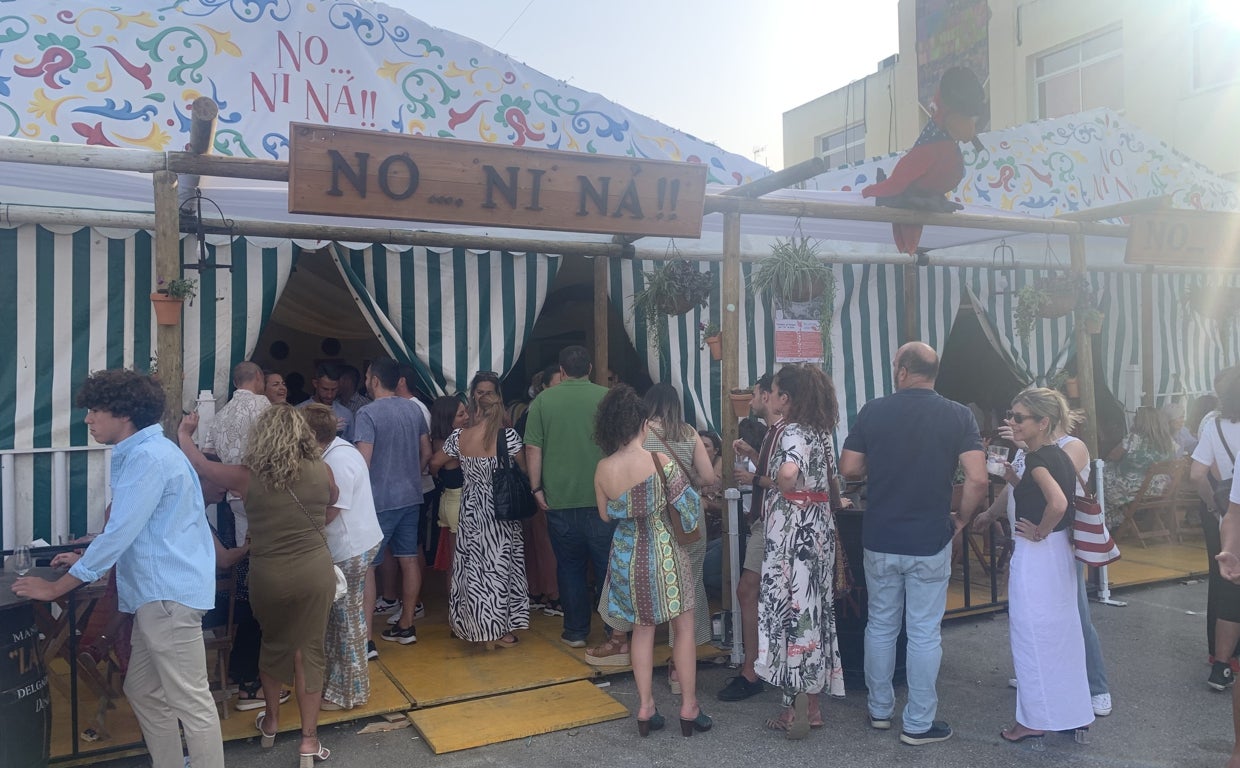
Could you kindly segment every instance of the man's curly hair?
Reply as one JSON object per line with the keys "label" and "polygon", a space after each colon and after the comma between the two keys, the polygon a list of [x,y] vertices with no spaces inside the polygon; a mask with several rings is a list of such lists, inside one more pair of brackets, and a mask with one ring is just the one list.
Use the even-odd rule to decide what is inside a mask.
{"label": "man's curly hair", "polygon": [[164,410],[165,398],[163,390],[159,383],[150,376],[126,369],[110,369],[95,372],[89,376],[79,389],[75,401],[76,407],[111,413],[115,417],[128,417],[137,431],[159,422]]}
{"label": "man's curly hair", "polygon": [[649,409],[643,399],[628,385],[618,385],[609,390],[600,403],[596,412],[594,439],[605,455],[613,454],[633,438],[641,428],[642,424],[649,416]]}

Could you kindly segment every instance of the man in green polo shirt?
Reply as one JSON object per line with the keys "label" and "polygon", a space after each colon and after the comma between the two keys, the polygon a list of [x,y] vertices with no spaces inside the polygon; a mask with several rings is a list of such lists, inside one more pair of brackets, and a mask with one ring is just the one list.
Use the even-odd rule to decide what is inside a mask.
{"label": "man in green polo shirt", "polygon": [[560,351],[559,366],[564,378],[558,386],[542,391],[529,407],[525,437],[526,457],[531,483],[538,506],[546,512],[551,543],[557,560],[557,580],[565,617],[561,641],[572,647],[585,647],[592,615],[598,594],[589,587],[587,565],[593,563],[597,590],[607,570],[614,523],[604,522],[598,514],[594,489],[594,473],[603,453],[593,439],[595,414],[607,389],[590,381],[591,363],[588,351],[582,346],[571,346]]}

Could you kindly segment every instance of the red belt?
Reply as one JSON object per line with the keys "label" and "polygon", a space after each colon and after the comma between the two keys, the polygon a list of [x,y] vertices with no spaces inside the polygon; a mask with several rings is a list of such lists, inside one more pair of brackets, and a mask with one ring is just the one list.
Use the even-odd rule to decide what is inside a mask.
{"label": "red belt", "polygon": [[801,491],[793,491],[791,492],[781,492],[782,497],[790,501],[803,504],[818,503],[825,503],[829,504],[831,500],[829,492]]}

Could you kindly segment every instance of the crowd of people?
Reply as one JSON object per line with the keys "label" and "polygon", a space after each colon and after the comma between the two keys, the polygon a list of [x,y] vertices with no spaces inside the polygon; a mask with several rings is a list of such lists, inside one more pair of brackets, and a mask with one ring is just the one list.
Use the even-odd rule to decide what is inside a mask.
{"label": "crowd of people", "polygon": [[[447,624],[456,638],[489,650],[518,646],[534,609],[562,618],[561,641],[598,666],[632,666],[639,694],[636,721],[641,737],[666,727],[654,695],[655,627],[669,623],[669,677],[684,737],[713,728],[696,691],[696,647],[712,639],[706,586],[718,578],[723,446],[716,435],[684,423],[680,392],[658,383],[641,396],[627,385],[597,386],[587,350],[570,346],[531,385],[529,402],[506,408],[499,374],[480,370],[462,395],[418,403],[412,370],[387,357],[370,362],[360,383],[343,368],[320,366],[306,402],[290,407],[282,378],[245,361],[233,370],[234,395],[205,430],[194,413],[181,420],[175,445],[162,435],[163,393],[156,381],[128,370],[93,373],[76,396],[94,439],[113,446],[112,503],[105,528],[81,554],[57,558],[69,571],[58,580],[18,579],[17,594],[49,601],[114,569],[119,611],[133,615],[126,690],[157,768],[182,765],[181,730],[194,766],[222,765],[219,725],[202,654],[203,615],[214,606],[215,568],[236,568],[236,638],[230,664],[239,710],[258,710],[254,726],[265,748],[274,745],[283,702],[295,697],[300,716],[299,760],[306,767],[331,755],[316,734],[319,711],[358,708],[369,699],[373,615],[390,613],[380,639],[415,644],[425,561],[448,576]],[[951,738],[951,726],[940,717],[936,690],[953,539],[965,528],[983,532],[1004,518],[1015,541],[1008,585],[1016,711],[1001,737],[1014,743],[1088,726],[1113,708],[1101,646],[1090,619],[1084,568],[1074,559],[1071,529],[1075,498],[1084,493],[1090,459],[1065,397],[1053,389],[1030,388],[1015,396],[997,435],[1015,446],[988,506],[986,457],[974,413],[936,393],[937,354],[916,341],[900,347],[892,362],[893,393],[863,406],[838,453],[832,439],[841,419],[831,377],[814,365],[787,365],[759,379],[731,480],[749,489],[743,564],[737,591],[746,659],[717,697],[738,702],[773,686],[782,700],[766,727],[798,740],[825,723],[824,699],[845,695],[834,606],[840,592],[864,585],[867,604],[864,667],[869,724],[880,731],[894,727],[897,636],[907,632],[907,698],[900,716],[900,742],[922,746]],[[1240,438],[1240,371],[1229,369],[1216,380],[1217,398],[1185,410],[1142,408],[1108,466],[1106,490],[1121,510],[1135,478],[1158,462],[1189,451],[1213,568],[1210,586],[1210,686],[1222,690],[1232,683],[1240,626],[1240,524],[1221,514],[1240,499],[1231,482]],[[862,550],[865,584],[853,585],[836,524],[841,478],[866,480]],[[537,513],[526,521],[496,519],[493,474],[509,460],[528,475]],[[587,648],[595,611],[606,633],[603,643]]]}

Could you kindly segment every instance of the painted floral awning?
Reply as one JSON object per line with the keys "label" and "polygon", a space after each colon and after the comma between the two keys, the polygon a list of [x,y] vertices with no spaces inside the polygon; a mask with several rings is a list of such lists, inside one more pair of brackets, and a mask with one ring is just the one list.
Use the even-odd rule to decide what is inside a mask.
{"label": "painted floral awning", "polygon": [[583,152],[703,163],[713,183],[733,185],[769,174],[766,168],[537,71],[475,41],[426,24],[395,8],[367,1],[329,0],[313,3],[284,0],[136,0],[112,6],[74,0],[8,0],[0,4],[0,135],[47,141],[179,151],[188,141],[191,101],[204,94],[221,105],[214,150],[220,155],[287,159],[288,123],[303,122]]}

